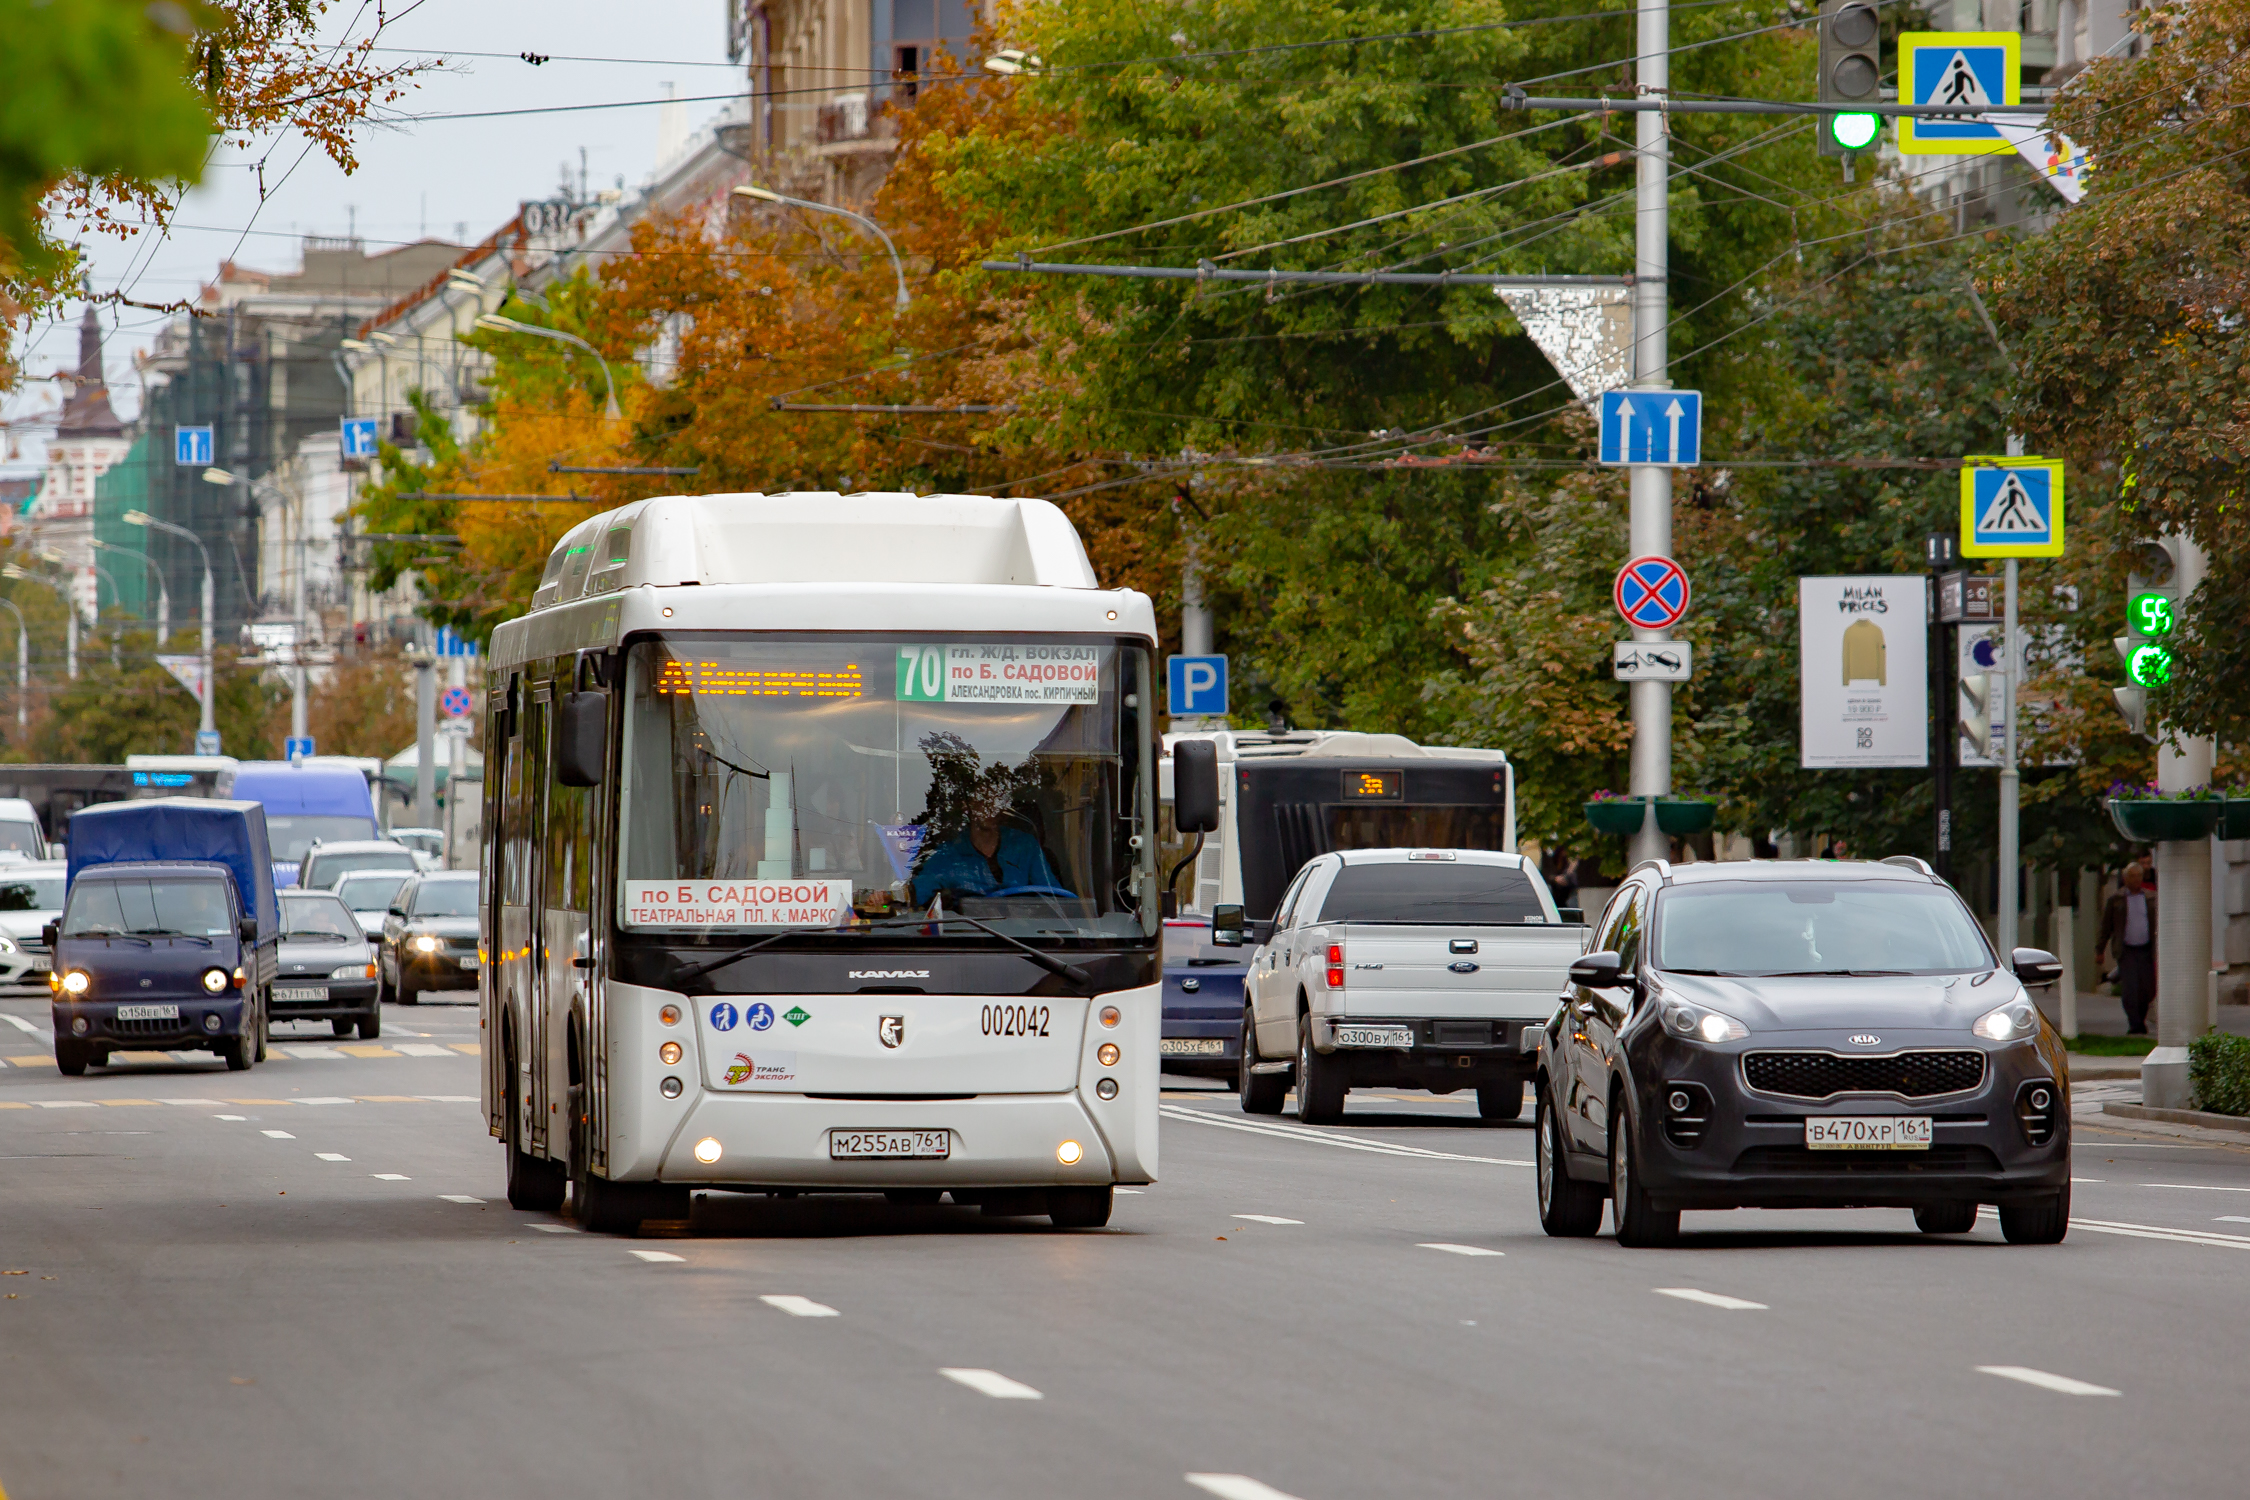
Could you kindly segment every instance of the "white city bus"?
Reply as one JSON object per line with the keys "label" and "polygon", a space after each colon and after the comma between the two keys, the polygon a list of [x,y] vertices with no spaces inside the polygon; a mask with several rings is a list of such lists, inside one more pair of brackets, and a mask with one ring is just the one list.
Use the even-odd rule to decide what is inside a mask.
{"label": "white city bus", "polygon": [[956,1201],[1081,1227],[1107,1222],[1114,1185],[1156,1178],[1159,1017],[1152,604],[1141,593],[1101,589],[1069,520],[1043,500],[800,493],[648,499],[582,522],[555,547],[528,615],[497,628],[488,658],[480,1003],[488,1126],[506,1145],[511,1204],[572,1211],[593,1228],[686,1216],[690,1190],[880,1192],[904,1202]]}

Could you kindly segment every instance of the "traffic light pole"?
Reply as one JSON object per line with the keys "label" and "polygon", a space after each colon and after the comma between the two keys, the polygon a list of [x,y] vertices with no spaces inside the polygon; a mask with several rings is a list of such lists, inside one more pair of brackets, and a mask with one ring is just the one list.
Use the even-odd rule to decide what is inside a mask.
{"label": "traffic light pole", "polygon": [[[1661,388],[1669,385],[1667,323],[1669,142],[1664,115],[1651,107],[1637,115],[1636,246],[1633,296],[1634,386]],[[1633,733],[1629,767],[1629,794],[1650,799],[1671,793],[1671,683],[1639,680],[1628,686]],[[1672,543],[1672,486],[1670,469],[1653,464],[1630,467],[1630,556],[1670,556]],[[1637,85],[1644,104],[1666,101],[1669,89],[1669,0],[1638,0]],[[1644,823],[1629,843],[1629,864],[1666,856],[1670,845],[1657,825],[1654,802],[1644,802]],[[1635,642],[1669,640],[1670,631],[1634,628]]]}
{"label": "traffic light pole", "polygon": [[[2209,838],[2160,842],[2155,845],[2157,920],[2154,936],[2157,976],[2156,1045],[2142,1064],[2143,1103],[2156,1108],[2190,1108],[2188,1046],[2206,1030],[2209,976],[2211,969],[2212,867]],[[2210,738],[2173,737],[2158,731],[2157,781],[2160,792],[2178,793],[2210,785],[2214,767],[2214,741]],[[2208,555],[2191,538],[2174,538],[2176,566],[2172,596],[2179,607],[2191,599],[2208,570]]]}

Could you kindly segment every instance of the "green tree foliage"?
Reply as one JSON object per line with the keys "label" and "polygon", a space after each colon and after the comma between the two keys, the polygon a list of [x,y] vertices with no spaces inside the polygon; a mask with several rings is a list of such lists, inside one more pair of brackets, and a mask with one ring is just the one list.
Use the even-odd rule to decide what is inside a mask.
{"label": "green tree foliage", "polygon": [[[192,754],[199,716],[197,702],[153,656],[153,636],[131,633],[121,643],[117,663],[104,648],[82,641],[79,678],[63,681],[49,699],[49,711],[31,739],[31,760],[119,765],[129,753]],[[272,732],[275,710],[285,696],[260,667],[236,667],[232,650],[213,654],[217,691],[213,720],[228,754],[245,759],[275,757],[280,743]]]}
{"label": "green tree foliage", "polygon": [[[2177,529],[2195,537],[2211,556],[2212,576],[2184,613],[2175,677],[2152,707],[2171,729],[2241,738],[2250,728],[2250,703],[2241,690],[2250,668],[2250,535],[2245,506],[2250,471],[2250,138],[2250,0],[2199,0],[2135,13],[2147,39],[2138,57],[2101,58],[2072,83],[2050,118],[2091,153],[2095,166],[2085,199],[2045,233],[2016,242],[1986,265],[1995,309],[2021,366],[2017,423],[2039,443],[2118,479],[2122,515],[2087,539],[2116,553],[2132,542]],[[2114,565],[2096,602],[2113,635],[2122,627],[2122,581]]]}

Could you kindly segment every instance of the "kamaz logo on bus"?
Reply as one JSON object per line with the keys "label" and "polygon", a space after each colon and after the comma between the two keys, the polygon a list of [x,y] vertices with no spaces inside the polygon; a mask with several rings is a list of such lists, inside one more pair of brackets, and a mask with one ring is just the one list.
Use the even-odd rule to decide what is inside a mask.
{"label": "kamaz logo on bus", "polygon": [[926,979],[930,977],[930,970],[866,970],[864,971],[848,971],[847,977],[858,980]]}

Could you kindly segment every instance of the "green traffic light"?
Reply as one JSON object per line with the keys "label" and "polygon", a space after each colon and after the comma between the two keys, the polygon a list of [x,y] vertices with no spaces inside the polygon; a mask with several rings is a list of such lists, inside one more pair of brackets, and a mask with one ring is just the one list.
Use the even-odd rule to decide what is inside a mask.
{"label": "green traffic light", "polygon": [[2172,664],[2172,653],[2162,645],[2144,644],[2133,650],[2127,661],[2128,676],[2137,685],[2143,688],[2159,687],[2168,682]]}
{"label": "green traffic light", "polygon": [[1882,122],[1880,116],[1872,113],[1840,113],[1831,117],[1829,132],[1838,145],[1851,150],[1863,149],[1873,143],[1880,133]]}
{"label": "green traffic light", "polygon": [[2160,637],[2171,635],[2174,628],[2173,602],[2167,594],[2150,591],[2134,595],[2129,604],[2129,621],[2132,628],[2143,636]]}

